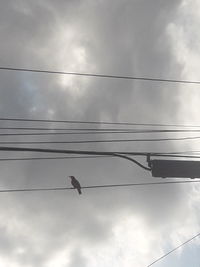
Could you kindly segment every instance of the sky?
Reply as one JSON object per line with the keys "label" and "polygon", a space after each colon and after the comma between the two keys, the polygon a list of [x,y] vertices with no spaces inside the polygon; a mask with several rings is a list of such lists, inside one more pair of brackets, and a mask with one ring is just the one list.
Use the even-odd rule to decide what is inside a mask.
{"label": "sky", "polygon": [[[199,49],[200,2],[196,0],[151,1],[137,0],[110,1],[100,0],[62,0],[24,1],[0,0],[0,67],[24,68],[87,73],[171,79],[199,80]],[[12,193],[0,194],[0,265],[7,267],[53,267],[57,266],[64,267],[126,267],[147,267],[150,263],[180,244],[200,232],[199,201],[199,185],[173,185],[160,186],[98,189],[83,189],[81,197],[74,191]],[[199,85],[126,80],[64,75],[58,75],[24,72],[0,71],[0,118],[21,118],[59,120],[94,121],[199,125],[199,114],[200,96]],[[158,178],[152,178],[150,173],[123,159],[115,158],[20,161],[0,162],[1,170],[0,189],[29,188],[70,187],[70,180],[66,177],[73,174],[80,182],[82,186],[95,185],[163,181]],[[173,152],[199,149],[198,140],[190,141],[171,142],[139,142],[72,144],[51,144],[31,145],[31,147],[106,151]],[[184,266],[200,267],[199,252],[200,241],[196,239],[189,244],[154,265],[158,266]],[[107,136],[51,136],[47,137],[1,136],[1,141],[63,141],[100,139],[129,138],[124,135],[111,134]],[[75,127],[75,125],[52,123],[0,121],[0,127]],[[0,158],[11,157],[53,156],[30,153],[0,152]],[[169,134],[164,137],[180,137],[186,134]],[[146,158],[137,158],[141,163],[146,164]],[[135,135],[131,138],[142,138],[148,135]],[[148,138],[161,136],[154,134]],[[106,125],[99,125],[100,130]],[[76,127],[84,127],[80,123]]]}

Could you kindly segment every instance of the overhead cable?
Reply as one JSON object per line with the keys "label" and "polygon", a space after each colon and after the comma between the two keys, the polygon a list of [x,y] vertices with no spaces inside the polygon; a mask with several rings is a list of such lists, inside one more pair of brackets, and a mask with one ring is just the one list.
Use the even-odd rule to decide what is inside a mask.
{"label": "overhead cable", "polygon": [[[110,155],[104,155],[106,156],[101,155],[99,156],[74,156],[58,157],[60,156],[54,157],[26,157],[8,158],[0,158],[0,162],[3,161],[21,161],[38,160],[50,160],[69,159],[95,159],[109,157],[114,157]],[[148,154],[155,157],[181,158],[200,159],[200,156],[188,155],[180,154],[177,152],[173,154],[174,153],[165,153],[149,152],[145,152],[145,156]],[[116,152],[114,153],[128,155],[133,155],[134,157],[135,153],[133,152]]]}
{"label": "overhead cable", "polygon": [[58,123],[77,124],[86,124],[109,125],[119,125],[146,126],[152,126],[159,127],[157,126],[164,127],[200,127],[200,125],[194,125],[176,124],[167,124],[149,123],[140,123],[122,122],[115,122],[97,121],[87,121],[69,120],[60,120],[42,119],[36,119],[20,118],[2,117],[0,117],[0,121],[8,121],[27,122],[39,122],[54,123]]}
{"label": "overhead cable", "polygon": [[[16,158],[0,158],[0,162],[3,161],[22,161],[39,160],[51,160],[68,159],[96,159],[108,157],[114,157],[112,156],[79,156],[69,156],[67,157],[28,157],[20,158],[22,157]],[[179,158],[200,159],[200,156],[193,156],[185,155],[181,156],[177,155],[178,156],[172,155],[164,155],[160,154],[156,156],[162,157]],[[153,155],[151,156],[155,156],[157,155]]]}
{"label": "overhead cable", "polygon": [[191,84],[200,84],[200,81],[187,80],[177,79],[156,78],[145,77],[133,76],[111,75],[107,74],[88,73],[72,72],[58,71],[48,70],[36,69],[24,68],[20,68],[8,67],[0,66],[0,70],[11,71],[27,72],[38,73],[53,74],[60,75],[64,75],[83,76],[87,77],[104,78],[118,79],[129,80],[139,80],[143,81],[162,82],[174,83]]}
{"label": "overhead cable", "polygon": [[[24,147],[15,147],[7,146],[9,147],[4,146],[0,146],[0,151],[4,151],[23,152],[31,152],[46,153],[67,154],[84,155],[97,156],[101,155],[102,156],[108,156],[126,158],[123,156],[139,156],[146,157],[150,155],[150,156],[161,157],[169,157],[184,158],[186,157],[200,159],[200,156],[199,156],[177,155],[153,152],[137,152],[117,151],[103,151],[85,150],[81,150],[61,149],[48,148]],[[128,160],[133,161],[133,159],[127,157]]]}
{"label": "overhead cable", "polygon": [[[49,153],[53,153],[70,154],[89,155],[108,155],[110,156],[122,158],[132,162],[144,169],[148,171],[151,171],[151,168],[149,168],[140,163],[136,160],[129,156],[125,155],[127,153],[122,154],[111,152],[92,151],[71,150],[65,149],[60,150],[60,149],[41,148],[20,147],[7,147],[3,146],[5,147],[0,147],[0,151],[13,151],[17,152],[21,151],[26,152],[32,152]],[[144,153],[134,153],[141,156],[142,155],[147,155]]]}
{"label": "overhead cable", "polygon": [[54,159],[52,160],[67,159],[92,159],[112,157],[113,156],[67,156],[65,157],[29,157],[19,158],[21,157],[15,158],[0,158],[0,162],[3,161],[19,161],[36,160],[49,160]]}
{"label": "overhead cable", "polygon": [[131,142],[153,142],[172,141],[176,141],[193,140],[200,139],[200,136],[196,136],[192,137],[186,137],[168,138],[157,138],[147,139],[143,138],[139,139],[110,139],[104,140],[106,139],[100,140],[85,140],[67,141],[1,141],[0,144],[23,144],[71,144],[98,143],[112,143]]}
{"label": "overhead cable", "polygon": [[[78,131],[72,130],[68,130],[68,132],[30,132],[21,132],[9,133],[11,132],[5,133],[0,133],[0,136],[38,136],[57,135],[91,135],[96,134],[94,135],[103,134],[139,134],[158,133],[187,133],[200,132],[200,130],[136,130],[127,129],[117,130],[113,129],[113,131],[108,129],[109,130],[96,130],[92,129],[89,131],[84,130],[86,129],[79,129]],[[53,129],[52,129],[48,129],[51,131],[57,131]],[[34,127],[33,130],[35,131]],[[1,131],[1,127],[0,129]]]}
{"label": "overhead cable", "polygon": [[196,156],[180,155],[176,155],[168,153],[158,152],[145,152],[117,151],[105,151],[85,150],[80,150],[64,149],[46,148],[26,147],[15,147],[7,146],[9,147],[4,146],[0,146],[0,151],[27,152],[49,153],[65,154],[88,155],[96,156],[100,155],[105,156],[111,156],[115,157],[120,155],[137,156],[143,156],[147,157],[148,155],[152,156],[161,157],[179,157],[177,158],[191,157],[200,158],[200,156]]}
{"label": "overhead cable", "polygon": [[[200,156],[190,155],[179,154],[175,154],[159,153],[150,154],[153,156],[158,157],[163,157],[178,158],[185,158],[196,159],[200,159]],[[132,153],[128,154],[131,155],[131,154]]]}
{"label": "overhead cable", "polygon": [[[200,183],[200,180],[196,180],[194,181],[178,181],[162,182],[158,182],[140,183],[114,184],[102,185],[86,186],[82,186],[81,189],[94,189],[105,188],[124,187],[144,186],[162,185],[173,184],[185,184]],[[11,189],[0,189],[0,193],[6,193],[23,192],[44,191],[59,191],[72,190],[76,188],[70,187],[54,187],[52,188],[29,188]]]}
{"label": "overhead cable", "polygon": [[149,265],[146,267],[149,267],[153,265],[159,261],[175,251],[185,245],[190,242],[196,238],[200,236],[200,233],[198,233],[198,234],[194,236],[180,245],[176,247],[170,251],[159,258],[153,262]]}

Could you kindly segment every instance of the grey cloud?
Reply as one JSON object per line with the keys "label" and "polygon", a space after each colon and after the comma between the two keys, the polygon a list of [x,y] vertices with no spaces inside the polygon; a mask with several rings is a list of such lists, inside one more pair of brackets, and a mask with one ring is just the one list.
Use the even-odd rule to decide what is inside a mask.
{"label": "grey cloud", "polygon": [[[86,55],[86,69],[80,68],[81,72],[92,72],[157,77],[180,74],[182,68],[172,57],[170,42],[166,33],[166,27],[174,18],[181,1],[160,1],[156,4],[144,1],[116,1],[115,4],[104,1],[62,1],[58,3],[54,1],[21,1],[19,5],[12,1],[4,1],[0,3],[1,23],[0,33],[2,42],[0,55],[1,63],[8,66],[55,69],[62,70],[59,61],[65,51],[65,66],[73,66],[73,47],[82,47]],[[131,215],[135,214],[144,217],[147,224],[159,226],[163,222],[174,224],[179,218],[179,213],[188,205],[181,187],[172,187],[144,189],[102,190],[84,190],[81,199],[73,192],[42,194],[15,195],[11,203],[6,204],[19,208],[16,212],[17,221],[24,221],[38,238],[36,242],[30,237],[28,244],[24,243],[29,249],[33,246],[36,251],[31,251],[26,263],[21,261],[24,265],[28,264],[44,266],[53,251],[59,251],[66,245],[77,245],[68,266],[87,265],[87,261],[81,252],[80,244],[87,244],[88,248],[93,244],[106,242],[115,223],[124,216],[124,211],[129,211]],[[86,120],[101,120],[149,122],[176,121],[175,113],[178,104],[179,88],[175,85],[124,81],[118,80],[73,78],[71,84],[61,85],[58,76],[8,72],[1,72],[0,108],[1,116],[69,119]],[[30,187],[69,186],[66,176],[72,174],[78,177],[82,185],[145,181],[151,177],[128,162],[118,159],[102,159],[98,160],[56,161],[16,163],[10,167],[9,162],[2,168],[2,182],[3,186]],[[159,145],[125,144],[127,145],[76,146],[77,149],[138,150],[174,150],[174,145]],[[2,250],[7,257],[12,249],[10,245],[14,237],[12,235],[2,242]],[[83,94],[74,96],[71,90],[75,87],[84,90]],[[73,33],[66,45],[64,36],[70,29]],[[37,253],[36,246],[41,246],[42,255]],[[48,110],[54,111],[54,115],[49,115]],[[10,124],[1,122],[1,126]]]}
{"label": "grey cloud", "polygon": [[81,250],[76,250],[74,251],[73,251],[72,255],[71,255],[69,267],[75,267],[80,265],[84,267],[88,266],[87,261],[87,259],[82,255]]}

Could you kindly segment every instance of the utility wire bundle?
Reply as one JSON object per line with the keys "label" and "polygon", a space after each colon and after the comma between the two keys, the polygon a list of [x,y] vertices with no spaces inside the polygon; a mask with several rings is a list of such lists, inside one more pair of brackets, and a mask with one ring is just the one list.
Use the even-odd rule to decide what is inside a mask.
{"label": "utility wire bundle", "polygon": [[[113,143],[140,142],[158,142],[175,141],[200,140],[200,134],[196,135],[200,132],[199,126],[178,125],[156,124],[144,124],[121,122],[103,122],[85,121],[53,120],[14,118],[0,118],[0,137],[4,138],[4,142],[0,140],[0,145],[20,145],[24,144],[28,145],[43,144],[78,144]],[[52,127],[51,123],[58,124],[68,124],[69,127]],[[17,138],[23,135],[23,141],[14,139],[12,138]],[[152,134],[160,136],[155,138],[149,137]],[[118,123],[118,127],[113,128],[109,125],[114,125]],[[90,124],[96,125],[96,127],[88,127]],[[80,126],[81,124],[87,125],[87,127],[81,127]],[[83,139],[82,136],[89,136],[89,138]],[[52,137],[50,140],[45,138],[49,136]],[[72,127],[71,125],[78,125],[79,127]],[[46,125],[37,126],[42,123]],[[111,139],[106,137],[112,135]],[[18,124],[23,122],[23,126]],[[13,126],[10,126],[11,121]],[[141,138],[141,135],[146,137]],[[30,138],[25,140],[25,137]],[[32,137],[37,139],[30,139]],[[3,121],[3,127],[1,125]],[[127,129],[127,123],[129,126]],[[104,138],[101,136],[107,136]],[[116,136],[118,138],[112,138]],[[18,123],[16,127],[16,122]],[[98,138],[99,135],[101,138]],[[7,126],[8,122],[9,126]]]}

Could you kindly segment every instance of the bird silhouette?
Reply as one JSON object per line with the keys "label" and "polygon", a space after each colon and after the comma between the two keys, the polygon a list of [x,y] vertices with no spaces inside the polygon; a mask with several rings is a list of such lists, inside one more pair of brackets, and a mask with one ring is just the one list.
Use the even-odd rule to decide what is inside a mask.
{"label": "bird silhouette", "polygon": [[82,194],[81,190],[81,186],[78,180],[73,176],[69,176],[71,179],[71,183],[74,188],[77,189],[78,193],[81,194]]}

